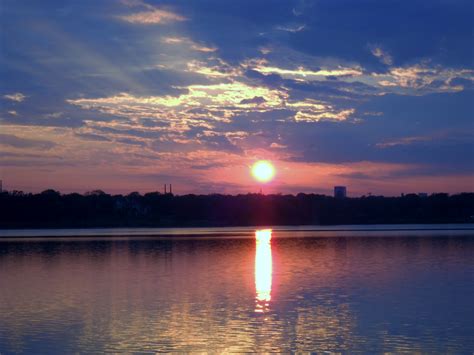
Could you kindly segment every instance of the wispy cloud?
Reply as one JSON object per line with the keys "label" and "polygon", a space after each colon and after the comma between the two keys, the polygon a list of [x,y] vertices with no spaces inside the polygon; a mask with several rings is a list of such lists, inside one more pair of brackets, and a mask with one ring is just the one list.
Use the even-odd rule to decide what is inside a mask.
{"label": "wispy cloud", "polygon": [[424,92],[428,93],[435,92],[456,92],[461,91],[465,88],[461,85],[452,85],[452,80],[456,78],[462,78],[470,81],[474,80],[474,70],[468,69],[463,69],[445,68],[438,66],[430,66],[426,64],[417,64],[412,66],[400,67],[391,67],[387,73],[382,74],[374,73],[372,75],[380,86],[389,88],[414,89],[420,92]]}
{"label": "wispy cloud", "polygon": [[28,97],[23,94],[18,92],[16,93],[9,94],[3,95],[3,97],[4,99],[16,102],[21,102],[23,101]]}
{"label": "wispy cloud", "polygon": [[173,45],[187,45],[191,50],[207,53],[211,53],[216,51],[217,49],[216,47],[210,46],[200,43],[195,42],[189,38],[185,37],[164,37],[161,39],[163,43]]}
{"label": "wispy cloud", "polygon": [[278,143],[274,142],[270,144],[270,148],[279,149],[283,149],[287,148],[287,145],[280,144]]}
{"label": "wispy cloud", "polygon": [[386,148],[398,146],[404,146],[422,142],[432,141],[436,137],[428,136],[413,136],[409,137],[403,137],[398,139],[390,140],[385,141],[381,143],[377,143],[376,146],[379,148]]}
{"label": "wispy cloud", "polygon": [[52,113],[44,114],[44,117],[47,118],[52,118],[54,119],[59,118],[63,116],[64,112],[54,112]]}
{"label": "wispy cloud", "polygon": [[285,78],[308,80],[320,80],[329,77],[347,77],[360,76],[364,73],[360,67],[345,67],[339,66],[314,69],[309,69],[302,66],[299,66],[295,68],[283,68],[269,64],[265,59],[253,59],[245,61],[242,65],[246,68],[253,70],[266,75],[269,74],[277,74]]}
{"label": "wispy cloud", "polygon": [[306,26],[307,25],[301,24],[297,24],[299,25],[291,25],[277,26],[276,29],[282,31],[294,33],[299,32],[305,30]]}
{"label": "wispy cloud", "polygon": [[9,134],[0,134],[0,144],[16,148],[31,148],[50,149],[57,145],[53,142],[41,140],[26,138],[19,137],[15,135]]}
{"label": "wispy cloud", "polygon": [[136,96],[126,93],[110,97],[94,98],[70,99],[69,103],[85,109],[91,109],[114,116],[128,117],[130,123],[112,121],[99,123],[102,125],[125,126],[132,125],[148,131],[157,130],[163,132],[165,127],[153,128],[142,126],[137,117],[152,119],[156,122],[161,122],[171,125],[168,129],[177,132],[184,133],[194,127],[200,127],[213,128],[218,122],[230,123],[236,115],[255,113],[264,113],[273,110],[284,110],[298,122],[340,121],[348,119],[355,111],[354,109],[339,109],[330,104],[313,100],[291,100],[286,89],[273,89],[263,86],[258,86],[236,81],[231,82],[205,85],[190,85],[184,88],[187,92],[178,96]]}
{"label": "wispy cloud", "polygon": [[376,46],[372,45],[373,46],[369,46],[372,54],[376,57],[384,64],[388,65],[392,65],[393,63],[393,59],[391,55],[387,52],[383,50],[380,46]]}
{"label": "wispy cloud", "polygon": [[298,122],[308,122],[331,121],[345,121],[356,111],[353,109],[347,109],[347,110],[319,112],[315,111],[298,111],[295,116],[295,120]]}
{"label": "wispy cloud", "polygon": [[232,66],[223,61],[219,59],[215,59],[215,63],[211,63],[202,61],[194,60],[188,62],[187,65],[186,71],[191,73],[195,73],[203,75],[209,78],[227,78],[240,76],[242,75],[242,71],[240,67]]}
{"label": "wispy cloud", "polygon": [[168,9],[159,8],[140,0],[122,0],[122,4],[129,7],[140,7],[146,9],[143,11],[137,12],[129,15],[119,16],[119,18],[126,22],[134,24],[148,25],[159,24],[166,24],[175,22],[179,22],[187,20],[187,18]]}
{"label": "wispy cloud", "polygon": [[80,138],[85,140],[98,141],[110,141],[112,140],[103,135],[96,134],[92,133],[88,133],[86,132],[84,133],[76,132],[75,135],[76,136]]}

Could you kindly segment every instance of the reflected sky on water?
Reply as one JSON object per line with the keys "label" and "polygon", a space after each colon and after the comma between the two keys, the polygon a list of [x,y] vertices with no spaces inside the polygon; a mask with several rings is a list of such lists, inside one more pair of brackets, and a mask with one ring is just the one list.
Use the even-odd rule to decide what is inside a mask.
{"label": "reflected sky on water", "polygon": [[105,240],[13,240],[0,242],[0,353],[22,352],[67,353],[158,351],[312,351],[415,352],[471,352],[474,346],[474,235],[463,235],[392,237],[327,237],[281,233],[269,230],[259,230],[250,238],[198,238],[157,238]]}

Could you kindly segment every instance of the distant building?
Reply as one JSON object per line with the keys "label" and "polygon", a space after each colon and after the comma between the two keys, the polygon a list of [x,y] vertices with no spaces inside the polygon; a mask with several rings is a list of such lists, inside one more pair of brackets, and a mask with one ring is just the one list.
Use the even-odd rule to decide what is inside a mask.
{"label": "distant building", "polygon": [[428,197],[428,193],[418,193],[418,196],[421,198],[427,198]]}
{"label": "distant building", "polygon": [[335,186],[334,189],[334,197],[337,198],[346,198],[347,194],[347,190],[345,186]]}

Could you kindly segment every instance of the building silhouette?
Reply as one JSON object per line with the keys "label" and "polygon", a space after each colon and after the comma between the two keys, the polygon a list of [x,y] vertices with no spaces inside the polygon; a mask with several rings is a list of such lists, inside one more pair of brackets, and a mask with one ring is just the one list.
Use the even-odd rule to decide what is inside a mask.
{"label": "building silhouette", "polygon": [[334,198],[346,198],[347,194],[347,190],[345,186],[335,186],[334,189]]}

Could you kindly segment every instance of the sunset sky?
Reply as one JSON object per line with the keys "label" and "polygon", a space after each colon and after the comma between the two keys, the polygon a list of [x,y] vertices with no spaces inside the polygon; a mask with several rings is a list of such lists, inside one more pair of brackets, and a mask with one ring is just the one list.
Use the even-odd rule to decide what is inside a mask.
{"label": "sunset sky", "polygon": [[260,1],[187,0],[177,1],[105,0],[73,1],[25,1],[3,0],[0,4],[0,175],[5,189],[37,192],[51,187],[65,193],[100,189],[112,193],[160,191],[164,183],[172,183],[175,193],[243,193],[260,191],[260,185],[251,175],[250,166],[258,160],[270,160],[276,168],[275,180],[264,186],[264,193],[331,193],[333,185],[346,185],[350,196],[373,194],[395,195],[412,192],[458,192],[474,190],[474,1],[438,0],[415,1],[336,1],[332,0]]}

